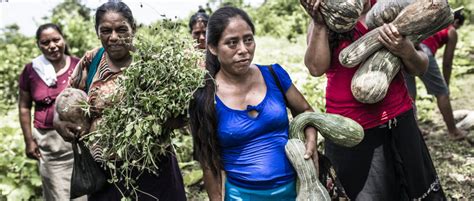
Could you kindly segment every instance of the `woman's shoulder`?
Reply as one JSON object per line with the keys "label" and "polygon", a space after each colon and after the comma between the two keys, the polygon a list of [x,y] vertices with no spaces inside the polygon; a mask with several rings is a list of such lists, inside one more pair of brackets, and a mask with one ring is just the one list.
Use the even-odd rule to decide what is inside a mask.
{"label": "woman's shoulder", "polygon": [[288,72],[279,64],[277,63],[273,63],[275,64],[263,65],[258,65],[257,63],[258,68],[261,70],[262,74],[264,77],[264,79],[270,79],[275,81],[278,80],[283,87],[285,91],[291,86],[292,82],[291,77],[290,77]]}
{"label": "woman's shoulder", "polygon": [[79,66],[83,69],[88,69],[89,65],[91,64],[93,59],[100,49],[102,47],[98,47],[93,49],[92,50],[86,51],[82,57],[78,62],[80,64]]}
{"label": "woman's shoulder", "polygon": [[80,58],[79,58],[75,56],[70,56],[70,64],[72,68],[75,68],[80,61]]}
{"label": "woman's shoulder", "polygon": [[99,51],[101,48],[102,47],[97,47],[93,49],[85,52],[83,58],[82,58],[83,60],[88,62],[90,63],[95,56]]}
{"label": "woman's shoulder", "polygon": [[269,70],[271,68],[275,71],[283,71],[281,70],[285,71],[283,67],[279,64],[278,63],[275,63],[271,64],[264,64],[266,65],[260,64],[253,64],[256,66],[261,70]]}
{"label": "woman's shoulder", "polygon": [[78,63],[80,60],[81,59],[75,56],[70,56],[71,60],[71,62],[76,63]]}
{"label": "woman's shoulder", "polygon": [[29,63],[25,64],[25,65],[21,74],[22,75],[28,75],[32,73],[33,70],[34,72],[32,62]]}
{"label": "woman's shoulder", "polygon": [[28,70],[32,69],[32,62],[25,64],[24,69],[27,70],[28,68]]}
{"label": "woman's shoulder", "polygon": [[274,72],[278,77],[282,76],[286,76],[288,73],[281,65],[277,63],[272,63],[274,64],[262,65],[256,64],[257,67],[263,72],[269,72],[273,74]]}

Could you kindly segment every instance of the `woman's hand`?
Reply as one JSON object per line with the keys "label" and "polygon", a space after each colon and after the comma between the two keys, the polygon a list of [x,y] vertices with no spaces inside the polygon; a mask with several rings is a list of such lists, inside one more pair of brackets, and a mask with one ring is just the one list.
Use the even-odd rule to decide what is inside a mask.
{"label": "woman's hand", "polygon": [[313,127],[308,127],[306,128],[305,129],[305,141],[306,151],[304,156],[304,160],[305,158],[307,160],[311,158],[312,159],[315,166],[317,172],[319,173],[318,153],[317,152],[317,130]]}
{"label": "woman's hand", "polygon": [[410,56],[412,54],[414,54],[415,49],[413,44],[407,37],[403,36],[399,33],[397,28],[392,24],[388,24],[384,24],[379,30],[379,34],[380,34],[378,38],[381,43],[392,53],[396,56],[400,57],[401,58],[406,58]]}
{"label": "woman's hand", "polygon": [[61,121],[58,116],[57,112],[55,112],[54,116],[53,125],[55,129],[59,134],[65,141],[70,142],[76,138],[81,136],[88,132],[88,128],[83,128],[81,125],[74,123],[66,121]]}
{"label": "woman's hand", "polygon": [[86,133],[85,129],[80,126],[80,125],[74,123],[63,121],[59,121],[61,122],[56,122],[54,127],[55,127],[56,130],[61,136],[65,141],[70,142]]}
{"label": "woman's hand", "polygon": [[391,24],[384,24],[379,30],[379,35],[378,39],[390,52],[402,59],[404,66],[405,71],[409,74],[414,75],[422,75],[427,70],[428,64],[428,58],[426,54],[421,50],[417,50],[412,42],[407,38],[409,37],[402,36],[394,25],[390,23]]}
{"label": "woman's hand", "polygon": [[303,7],[310,16],[312,17],[315,24],[320,25],[325,25],[325,23],[321,14],[319,10],[319,6],[321,2],[321,0],[300,0],[300,2]]}
{"label": "woman's hand", "polygon": [[38,160],[41,158],[41,154],[40,153],[39,148],[36,141],[32,139],[33,140],[28,140],[25,144],[25,151],[28,158]]}

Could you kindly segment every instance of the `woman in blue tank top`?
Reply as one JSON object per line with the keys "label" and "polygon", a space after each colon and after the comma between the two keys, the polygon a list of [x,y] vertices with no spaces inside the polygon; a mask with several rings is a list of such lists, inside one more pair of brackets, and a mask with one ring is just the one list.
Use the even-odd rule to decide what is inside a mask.
{"label": "woman in blue tank top", "polygon": [[[251,64],[256,46],[254,39],[254,26],[247,14],[238,8],[224,7],[217,10],[208,20],[207,35],[206,68],[209,72],[205,86],[195,93],[195,98],[190,105],[190,120],[194,143],[195,156],[203,168],[205,187],[211,200],[222,200],[223,196],[228,200],[296,200],[295,172],[285,154],[284,147],[288,139],[288,131],[289,123],[286,107],[289,107],[294,115],[313,110],[299,91],[294,86],[287,72],[278,64],[271,65],[273,70],[266,66]],[[305,130],[306,138],[306,148],[305,159],[312,159],[317,166],[316,139],[316,129],[308,126]],[[223,195],[223,179],[225,190]]]}

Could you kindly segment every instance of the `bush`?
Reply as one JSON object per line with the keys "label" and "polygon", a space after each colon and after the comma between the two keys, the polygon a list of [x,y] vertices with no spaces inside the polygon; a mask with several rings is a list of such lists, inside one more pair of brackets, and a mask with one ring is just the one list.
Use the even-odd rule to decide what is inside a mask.
{"label": "bush", "polygon": [[39,199],[41,195],[41,179],[39,175],[37,161],[25,157],[25,146],[22,133],[17,120],[18,113],[15,111],[9,113],[0,119],[0,196],[0,200],[20,200]]}

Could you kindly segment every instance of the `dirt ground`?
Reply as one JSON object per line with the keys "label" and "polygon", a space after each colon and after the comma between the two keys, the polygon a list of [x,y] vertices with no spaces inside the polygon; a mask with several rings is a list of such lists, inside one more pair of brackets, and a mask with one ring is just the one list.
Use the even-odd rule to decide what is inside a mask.
{"label": "dirt ground", "polygon": [[[473,147],[474,133],[472,129],[468,135],[468,139],[463,141],[452,141],[447,138],[447,130],[439,110],[435,107],[435,111],[429,121],[420,122],[420,128],[429,134],[426,138],[426,142],[430,151],[431,156],[437,169],[438,175],[443,185],[444,190],[448,197],[455,200],[474,200],[474,151]],[[456,90],[451,93],[451,104],[454,110],[465,109],[474,110],[474,99],[472,94],[474,87],[474,74],[466,74],[455,78]]]}

